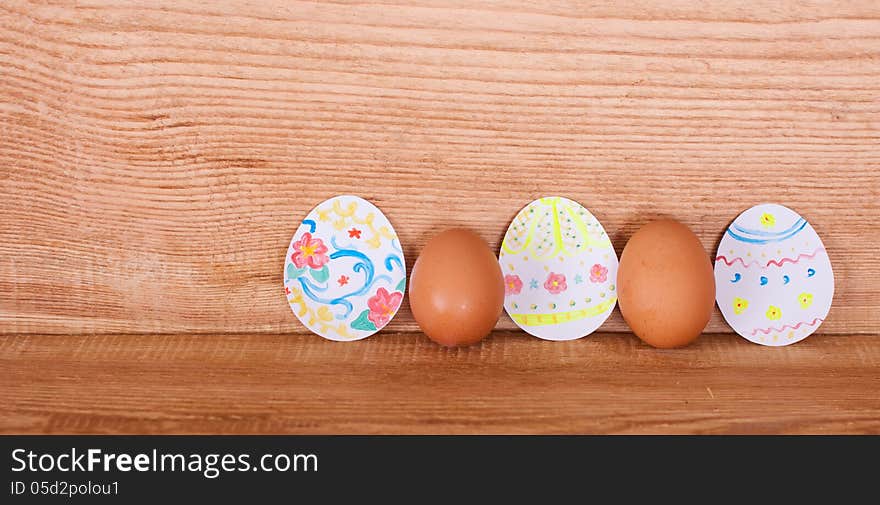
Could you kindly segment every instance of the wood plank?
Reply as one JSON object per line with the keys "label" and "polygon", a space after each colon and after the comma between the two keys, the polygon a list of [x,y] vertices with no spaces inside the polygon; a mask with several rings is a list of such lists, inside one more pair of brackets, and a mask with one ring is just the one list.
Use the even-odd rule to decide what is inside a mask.
{"label": "wood plank", "polygon": [[688,348],[666,352],[649,348],[632,336],[606,333],[571,342],[545,342],[516,333],[497,333],[476,347],[445,350],[418,334],[382,334],[367,340],[341,345],[310,336],[270,335],[186,335],[0,336],[0,433],[663,433],[880,433],[880,350],[875,336],[814,336],[792,347],[764,348],[730,335],[707,335]]}
{"label": "wood plank", "polygon": [[[836,334],[876,333],[880,319],[880,261],[877,254],[880,214],[880,4],[873,2],[668,2],[484,2],[280,2],[110,1],[106,0],[39,2],[8,0],[0,10],[0,334],[58,333],[304,332],[287,307],[281,288],[282,259],[295,225],[314,204],[338,193],[357,193],[379,204],[395,225],[411,264],[426,239],[442,228],[459,225],[475,228],[495,247],[518,209],[536,197],[560,193],[585,203],[604,224],[619,251],[639,225],[658,216],[673,216],[692,226],[712,253],[725,227],[742,210],[763,200],[785,203],[805,215],[826,243],[836,272],[836,303],[821,331]],[[414,331],[416,327],[406,306],[389,330]],[[627,330],[616,313],[603,330]],[[729,331],[716,313],[708,331]],[[497,327],[514,328],[506,317]]]}

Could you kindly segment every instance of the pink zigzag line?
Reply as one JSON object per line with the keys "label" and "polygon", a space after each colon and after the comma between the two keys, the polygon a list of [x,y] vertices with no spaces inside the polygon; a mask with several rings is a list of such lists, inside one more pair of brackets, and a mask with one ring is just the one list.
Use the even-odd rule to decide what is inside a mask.
{"label": "pink zigzag line", "polygon": [[811,322],[804,321],[800,322],[793,326],[787,324],[778,329],[772,327],[764,329],[757,328],[752,331],[751,336],[755,336],[759,332],[765,334],[769,334],[771,331],[780,332],[784,331],[786,328],[790,329],[795,330],[801,327],[802,325],[813,326],[824,321],[824,319],[817,317]]}
{"label": "pink zigzag line", "polygon": [[787,262],[794,264],[798,263],[801,259],[813,259],[820,251],[824,251],[824,248],[819,247],[811,254],[802,253],[795,258],[784,258],[780,261],[772,260],[768,261],[766,265],[762,267],[757,260],[753,260],[749,263],[745,263],[742,257],[736,257],[729,261],[725,255],[720,255],[716,257],[716,261],[722,260],[727,266],[733,266],[738,260],[746,269],[753,264],[764,269],[768,268],[771,265],[775,265],[780,267]]}

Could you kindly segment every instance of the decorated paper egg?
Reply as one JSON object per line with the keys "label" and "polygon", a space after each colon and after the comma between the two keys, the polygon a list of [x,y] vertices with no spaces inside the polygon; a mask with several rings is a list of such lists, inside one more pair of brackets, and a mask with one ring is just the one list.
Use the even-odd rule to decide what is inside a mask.
{"label": "decorated paper egg", "polygon": [[610,315],[617,301],[615,286],[617,275],[618,259],[611,243],[601,224],[586,208],[574,201],[561,197],[548,197],[533,201],[519,212],[506,232],[499,256],[505,283],[505,309],[516,324],[528,333],[546,340],[570,340],[586,336],[596,330]]}
{"label": "decorated paper egg", "polygon": [[368,337],[384,327],[396,314],[404,297],[406,274],[404,257],[397,235],[385,215],[371,203],[359,197],[345,195],[332,198],[320,204],[310,212],[296,231],[287,252],[284,271],[284,288],[290,306],[297,318],[314,333],[331,340],[350,341]]}
{"label": "decorated paper egg", "polygon": [[735,219],[721,240],[715,262],[716,301],[725,319],[738,334],[753,342],[770,346],[782,346],[798,342],[816,331],[830,310],[834,291],[834,280],[830,260],[823,244],[813,227],[802,217],[790,209],[777,204],[762,204],[745,211]]}

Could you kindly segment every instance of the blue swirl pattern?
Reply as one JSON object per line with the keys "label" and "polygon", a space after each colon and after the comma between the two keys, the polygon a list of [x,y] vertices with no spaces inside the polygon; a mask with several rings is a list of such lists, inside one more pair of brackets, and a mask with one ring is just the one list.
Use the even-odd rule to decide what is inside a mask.
{"label": "blue swirl pattern", "polygon": [[[355,273],[364,273],[364,280],[361,287],[342,296],[331,299],[321,297],[317,294],[327,291],[327,286],[317,286],[304,276],[297,278],[306,296],[316,302],[333,306],[341,306],[345,309],[343,313],[336,316],[337,320],[343,320],[349,317],[353,309],[353,305],[348,299],[368,293],[376,282],[383,281],[390,285],[393,281],[389,275],[376,275],[375,266],[369,257],[351,246],[341,247],[336,242],[335,237],[331,237],[331,244],[335,251],[329,255],[331,260],[348,257],[358,259],[352,268]],[[393,272],[395,264],[403,270],[403,263],[400,257],[394,254],[389,254],[384,261],[384,266],[389,272]]]}

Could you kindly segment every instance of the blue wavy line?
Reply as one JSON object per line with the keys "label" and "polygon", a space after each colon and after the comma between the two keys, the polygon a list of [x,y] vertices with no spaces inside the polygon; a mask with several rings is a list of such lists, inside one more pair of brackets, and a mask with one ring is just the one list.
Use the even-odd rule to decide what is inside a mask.
{"label": "blue wavy line", "polygon": [[310,284],[307,280],[302,277],[297,279],[301,284],[304,294],[314,301],[328,305],[341,305],[346,308],[345,315],[341,316],[337,315],[337,319],[343,319],[349,315],[353,309],[352,304],[343,297],[328,300],[326,299],[320,298],[311,291]]}
{"label": "blue wavy line", "polygon": [[747,243],[758,244],[765,244],[779,242],[786,240],[796,235],[806,226],[807,222],[804,220],[797,229],[786,235],[772,238],[761,239],[745,237],[737,234],[733,231],[733,227],[729,228],[726,233],[736,240]]}
{"label": "blue wavy line", "polygon": [[326,286],[322,287],[318,285],[312,283],[312,281],[308,279],[305,275],[300,275],[302,276],[296,278],[301,281],[299,282],[305,286],[306,286],[306,282],[308,288],[314,291],[321,293],[327,291],[328,287]]}
{"label": "blue wavy line", "polygon": [[389,254],[385,260],[385,267],[389,272],[393,271],[393,264],[396,263],[403,270],[403,264],[401,258],[393,254]]}
{"label": "blue wavy line", "polygon": [[764,230],[744,228],[735,223],[731,226],[742,234],[770,238],[782,236],[802,227],[806,221],[802,218],[800,218],[789,228],[783,231],[777,232],[769,232]]}
{"label": "blue wavy line", "polygon": [[336,241],[336,237],[334,234],[330,239],[331,244],[335,250],[354,250],[354,246],[350,243],[340,247],[337,243]]}
{"label": "blue wavy line", "polygon": [[316,224],[314,220],[312,220],[306,219],[308,220],[303,220],[302,224],[309,226],[309,231],[310,233],[314,233],[316,229]]}

